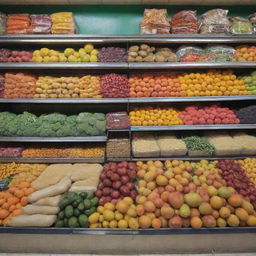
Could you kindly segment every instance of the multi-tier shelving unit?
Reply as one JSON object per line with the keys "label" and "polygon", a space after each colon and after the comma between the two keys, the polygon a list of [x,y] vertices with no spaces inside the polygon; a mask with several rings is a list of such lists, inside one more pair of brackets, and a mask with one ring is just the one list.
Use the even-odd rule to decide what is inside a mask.
{"label": "multi-tier shelving unit", "polygon": [[[0,47],[12,47],[16,48],[35,47],[47,47],[52,48],[62,46],[81,46],[87,43],[91,43],[102,46],[107,45],[121,45],[127,47],[135,44],[144,43],[158,45],[178,46],[182,44],[229,44],[233,45],[244,44],[256,44],[256,35],[250,35],[241,36],[223,35],[129,35],[119,35],[115,36],[105,35],[25,35],[19,36],[0,36]],[[69,111],[70,105],[75,106],[75,110],[96,109],[100,112],[117,111],[128,111],[135,104],[178,104],[223,102],[239,104],[256,104],[256,94],[247,96],[191,97],[145,98],[126,98],[92,99],[83,98],[73,99],[0,99],[0,108],[11,111],[30,110],[43,108],[58,111]],[[186,71],[212,69],[234,69],[238,72],[245,72],[256,68],[256,62],[230,62],[226,63],[0,63],[1,72],[12,71],[19,71],[46,72],[62,74],[100,73],[114,72],[123,73],[129,76],[130,72],[161,71]],[[253,248],[253,236],[255,239],[255,228],[223,228],[194,230],[190,229],[173,230],[169,229],[153,230],[138,230],[134,231],[128,230],[94,229],[36,228],[0,228],[0,233],[25,234],[29,236],[47,234],[55,235],[62,234],[79,234],[79,240],[83,234],[87,234],[85,244],[90,248],[92,242],[104,244],[106,247],[108,239],[104,241],[102,236],[98,237],[94,235],[112,235],[118,239],[128,239],[126,244],[131,244],[133,235],[138,235],[138,241],[149,240],[152,235],[179,235],[171,242],[172,236],[167,239],[163,236],[163,241],[173,244],[181,239],[186,243],[191,239],[185,235],[196,235],[199,240],[209,234],[221,243],[226,239],[225,234],[230,233],[227,241],[230,245],[230,238],[235,234],[244,233],[239,238],[243,246]],[[256,128],[255,124],[237,124],[233,125],[196,125],[144,127],[133,126],[128,130],[108,131],[107,136],[85,137],[57,137],[51,138],[29,137],[0,137],[0,142],[35,142],[39,143],[52,142],[60,144],[66,142],[95,143],[107,141],[109,134],[124,132],[129,133],[130,139],[134,132],[161,131],[230,130],[252,130]],[[98,159],[50,158],[3,158],[0,162],[48,163],[104,162],[104,158]],[[174,159],[195,160],[203,159],[206,157],[190,157],[178,158]],[[130,161],[146,160],[130,157]],[[239,156],[231,158],[245,158]],[[157,158],[162,161],[166,158]],[[121,159],[108,159],[112,161]],[[217,156],[211,159],[219,159]]]}

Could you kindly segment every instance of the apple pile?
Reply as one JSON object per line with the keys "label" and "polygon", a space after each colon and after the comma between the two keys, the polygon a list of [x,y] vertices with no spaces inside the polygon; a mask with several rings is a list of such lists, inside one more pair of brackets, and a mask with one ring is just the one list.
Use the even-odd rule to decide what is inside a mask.
{"label": "apple pile", "polygon": [[236,116],[233,110],[230,109],[226,107],[221,107],[217,105],[213,105],[211,106],[190,106],[186,107],[183,111],[180,112],[180,117],[183,121],[185,125],[206,125],[206,124],[210,125],[215,124],[235,124],[240,123],[240,121]]}
{"label": "apple pile", "polygon": [[95,194],[99,199],[99,205],[103,205],[108,202],[115,204],[121,199],[128,196],[134,199],[137,197],[137,193],[134,182],[137,174],[137,168],[136,163],[124,161],[119,163],[113,162],[106,163],[100,176],[100,182],[98,186],[97,190]]}

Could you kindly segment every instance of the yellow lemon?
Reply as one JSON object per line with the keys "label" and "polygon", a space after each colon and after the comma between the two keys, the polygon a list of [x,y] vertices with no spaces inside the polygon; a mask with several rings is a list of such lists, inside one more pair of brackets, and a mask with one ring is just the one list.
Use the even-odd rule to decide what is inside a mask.
{"label": "yellow lemon", "polygon": [[86,53],[91,53],[93,51],[94,47],[92,44],[86,44],[84,47]]}
{"label": "yellow lemon", "polygon": [[107,221],[103,221],[102,226],[104,228],[109,228],[109,222]]}
{"label": "yellow lemon", "polygon": [[100,214],[98,212],[94,212],[96,213],[91,214],[88,219],[88,220],[90,224],[94,224],[98,222],[99,220]]}
{"label": "yellow lemon", "polygon": [[110,221],[114,219],[115,217],[115,216],[114,212],[109,210],[105,210],[103,213],[103,216],[105,220]]}
{"label": "yellow lemon", "polygon": [[107,210],[114,211],[115,209],[115,208],[114,204],[107,202],[109,203],[105,203],[104,206],[104,208]]}
{"label": "yellow lemon", "polygon": [[120,220],[118,223],[118,228],[123,229],[128,228],[128,222],[125,220]]}
{"label": "yellow lemon", "polygon": [[118,224],[119,223],[115,220],[111,220],[113,221],[110,221],[109,226],[111,228],[117,228]]}

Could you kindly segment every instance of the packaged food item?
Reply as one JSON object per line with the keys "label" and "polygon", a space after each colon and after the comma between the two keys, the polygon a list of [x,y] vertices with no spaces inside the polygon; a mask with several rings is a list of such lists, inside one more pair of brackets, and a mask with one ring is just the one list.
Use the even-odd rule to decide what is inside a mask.
{"label": "packaged food item", "polygon": [[235,17],[231,18],[231,29],[230,29],[232,34],[252,34],[253,30],[253,28],[251,22],[250,23],[249,19],[238,17]]}
{"label": "packaged food item", "polygon": [[250,16],[250,19],[249,19],[253,27],[253,32],[256,32],[256,12],[254,13]]}
{"label": "packaged food item", "polygon": [[76,32],[76,28],[74,19],[73,14],[72,12],[61,12],[57,13],[53,13],[51,16],[52,25],[51,30],[52,34],[75,34]]}
{"label": "packaged food item", "polygon": [[22,151],[25,148],[21,147],[0,147],[0,157],[21,157]]}
{"label": "packaged food item", "polygon": [[169,34],[170,32],[170,25],[168,21],[168,18],[167,9],[145,9],[144,12],[144,17],[142,21],[140,26],[141,30],[141,34]]}
{"label": "packaged food item", "polygon": [[110,113],[106,114],[107,124],[107,129],[113,129],[111,130],[120,129],[125,129],[129,128],[131,124],[130,123],[129,117],[127,113],[125,112],[116,112],[114,113]]}
{"label": "packaged food item", "polygon": [[171,32],[174,34],[194,34],[198,32],[198,21],[196,15],[196,11],[188,10],[183,10],[173,15],[173,16],[171,20]]}
{"label": "packaged food item", "polygon": [[212,9],[203,14],[200,20],[200,33],[204,34],[215,33],[228,33],[230,30],[230,22],[227,16],[228,12],[228,10],[218,9]]}
{"label": "packaged food item", "polygon": [[112,138],[107,141],[106,150],[106,154],[107,158],[130,158],[130,142],[128,138],[123,136],[122,136],[118,138]]}
{"label": "packaged food item", "polygon": [[127,52],[125,48],[117,47],[102,47],[98,55],[99,62],[126,62],[127,58]]}
{"label": "packaged food item", "polygon": [[7,22],[6,33],[9,34],[27,34],[30,24],[30,18],[28,14],[9,14],[7,18]]}
{"label": "packaged food item", "polygon": [[1,36],[3,34],[5,34],[6,30],[6,14],[5,14],[1,12],[0,13],[0,32]]}
{"label": "packaged food item", "polygon": [[168,135],[162,134],[157,137],[157,143],[160,149],[160,153],[162,157],[175,156],[182,156],[186,155],[187,151],[187,148],[185,143],[181,139],[177,139],[177,137],[172,135]]}
{"label": "packaged food item", "polygon": [[183,62],[205,62],[206,60],[205,54],[203,49],[199,47],[189,46],[181,46],[176,53],[178,60],[178,61]]}
{"label": "packaged food item", "polygon": [[230,62],[235,60],[236,55],[236,51],[233,47],[218,45],[216,46],[211,46],[206,48],[205,51],[205,55],[208,62]]}
{"label": "packaged food item", "polygon": [[133,137],[132,144],[132,150],[134,157],[159,157],[160,155],[160,149],[153,134],[147,133],[149,134],[135,133]]}
{"label": "packaged food item", "polygon": [[32,15],[30,16],[31,20],[31,24],[28,30],[29,33],[36,34],[50,34],[51,32],[51,26],[52,24],[50,16],[46,14],[41,14],[37,15]]}

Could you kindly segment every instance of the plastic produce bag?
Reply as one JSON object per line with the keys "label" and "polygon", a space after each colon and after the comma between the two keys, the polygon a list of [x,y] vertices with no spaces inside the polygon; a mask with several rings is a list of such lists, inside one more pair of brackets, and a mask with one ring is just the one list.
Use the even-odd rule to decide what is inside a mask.
{"label": "plastic produce bag", "polygon": [[204,34],[213,33],[228,33],[230,28],[230,22],[227,16],[228,12],[228,10],[218,9],[213,9],[209,11],[208,11],[202,15],[201,19],[200,20],[200,33]]}
{"label": "plastic produce bag", "polygon": [[0,12],[0,34],[5,34],[6,28],[6,15],[4,13]]}
{"label": "plastic produce bag", "polygon": [[218,45],[216,46],[211,46],[206,48],[205,51],[205,55],[208,62],[225,62],[234,61],[236,56],[236,51],[233,47]]}
{"label": "plastic produce bag", "polygon": [[196,15],[196,11],[188,10],[183,10],[173,15],[172,19],[171,20],[171,30],[173,34],[193,34],[198,32],[198,21]]}
{"label": "plastic produce bag", "polygon": [[231,18],[232,23],[231,26],[231,33],[234,34],[252,34],[253,30],[252,24],[251,24],[249,20],[244,18],[238,17],[233,17],[235,18]]}
{"label": "plastic produce bag", "polygon": [[109,113],[106,115],[107,123],[107,129],[124,129],[129,128],[131,124],[130,123],[129,117],[127,113],[125,112],[118,112],[114,113]]}
{"label": "plastic produce bag", "polygon": [[9,14],[7,18],[7,22],[6,33],[9,34],[27,34],[30,24],[30,18],[28,14]]}
{"label": "plastic produce bag", "polygon": [[51,30],[52,34],[75,34],[77,29],[76,28],[74,19],[73,14],[72,12],[58,12],[60,13],[55,13],[51,15],[52,25]]}
{"label": "plastic produce bag", "polygon": [[249,19],[252,24],[253,28],[253,31],[256,32],[256,12],[252,14]]}
{"label": "plastic produce bag", "polygon": [[201,62],[206,61],[206,56],[205,58],[204,50],[203,49],[199,47],[187,46],[181,46],[176,53],[178,60],[178,61],[183,62]]}
{"label": "plastic produce bag", "polygon": [[22,156],[22,152],[24,148],[22,147],[0,147],[0,157],[20,157]]}
{"label": "plastic produce bag", "polygon": [[140,26],[141,30],[141,34],[169,34],[170,32],[170,25],[168,21],[167,9],[145,9],[144,12],[144,17],[142,21]]}
{"label": "plastic produce bag", "polygon": [[34,34],[50,34],[51,32],[51,26],[52,24],[50,16],[45,14],[41,14],[37,15],[32,15],[30,16],[31,20],[31,24],[29,29],[28,32]]}

